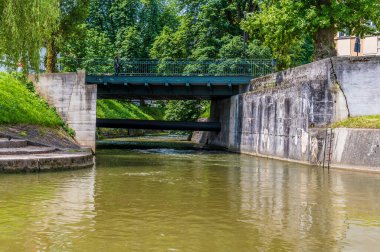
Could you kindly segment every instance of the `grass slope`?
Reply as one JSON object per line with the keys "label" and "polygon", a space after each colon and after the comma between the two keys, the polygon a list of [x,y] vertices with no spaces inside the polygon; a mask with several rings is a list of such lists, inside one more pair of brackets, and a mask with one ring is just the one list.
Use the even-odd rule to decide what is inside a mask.
{"label": "grass slope", "polygon": [[361,128],[376,129],[380,129],[380,115],[373,115],[375,116],[370,116],[352,117],[347,119],[336,123],[332,125],[332,127],[337,128]]}
{"label": "grass slope", "polygon": [[163,117],[163,112],[159,108],[155,108],[146,106],[138,106],[130,102],[127,102],[115,100],[97,100],[97,118],[120,119],[130,119],[153,120],[161,120]]}
{"label": "grass slope", "polygon": [[19,124],[39,125],[51,127],[62,126],[63,124],[61,119],[54,110],[49,107],[47,103],[31,90],[31,85],[24,82],[9,74],[4,73],[0,73],[0,125]]}
{"label": "grass slope", "polygon": [[210,118],[211,103],[208,103],[204,109],[203,113],[201,114],[199,118]]}

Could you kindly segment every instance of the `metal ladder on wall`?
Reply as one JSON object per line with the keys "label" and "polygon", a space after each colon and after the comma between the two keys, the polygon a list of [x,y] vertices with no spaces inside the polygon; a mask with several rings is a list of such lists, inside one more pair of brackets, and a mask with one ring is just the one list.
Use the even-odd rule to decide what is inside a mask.
{"label": "metal ladder on wall", "polygon": [[323,158],[322,166],[323,168],[327,167],[329,170],[331,161],[332,155],[332,146],[334,135],[333,130],[330,128],[326,128],[325,133],[324,145]]}

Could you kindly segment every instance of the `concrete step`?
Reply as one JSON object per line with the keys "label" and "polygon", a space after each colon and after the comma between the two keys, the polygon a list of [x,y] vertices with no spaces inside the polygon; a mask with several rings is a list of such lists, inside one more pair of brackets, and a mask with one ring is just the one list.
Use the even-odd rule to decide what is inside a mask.
{"label": "concrete step", "polygon": [[13,139],[9,140],[5,138],[0,138],[0,149],[3,148],[22,148],[27,146],[27,141],[23,140],[21,140]]}
{"label": "concrete step", "polygon": [[0,148],[0,156],[3,155],[23,155],[42,154],[51,153],[56,151],[56,148],[52,147],[48,147],[32,146],[26,146],[28,147],[14,148]]}
{"label": "concrete step", "polygon": [[34,172],[50,171],[68,169],[76,169],[93,167],[94,163],[94,159],[91,153],[82,153],[84,152],[76,153],[55,152],[53,153],[42,154],[28,155],[6,155],[0,156],[0,173]]}

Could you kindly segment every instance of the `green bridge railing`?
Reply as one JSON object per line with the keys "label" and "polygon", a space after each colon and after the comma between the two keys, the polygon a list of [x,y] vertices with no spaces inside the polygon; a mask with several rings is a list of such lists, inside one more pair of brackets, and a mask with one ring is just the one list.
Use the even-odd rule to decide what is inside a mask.
{"label": "green bridge railing", "polygon": [[79,69],[85,69],[88,74],[99,75],[113,75],[117,71],[119,75],[126,76],[248,76],[257,77],[266,75],[272,73],[274,69],[273,61],[269,59],[251,60],[253,59],[229,59],[207,60],[193,60],[177,59],[163,60],[141,59],[119,59],[119,70],[115,66],[115,59],[76,59],[63,57],[58,60],[59,71],[75,71]]}

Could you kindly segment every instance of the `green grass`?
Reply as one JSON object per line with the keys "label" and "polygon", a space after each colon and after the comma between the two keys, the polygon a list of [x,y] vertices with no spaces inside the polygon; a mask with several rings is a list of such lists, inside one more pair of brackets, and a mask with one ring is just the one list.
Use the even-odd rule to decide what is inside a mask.
{"label": "green grass", "polygon": [[10,74],[0,73],[0,125],[21,124],[38,125],[51,127],[62,126],[63,122],[54,110],[48,106],[48,104],[33,91],[31,84],[21,80]]}
{"label": "green grass", "polygon": [[211,103],[209,102],[204,109],[203,113],[201,114],[199,118],[210,118]]}
{"label": "green grass", "polygon": [[380,115],[375,115],[373,116],[368,116],[352,117],[342,121],[336,123],[331,126],[334,128],[361,128],[376,129],[380,129]]}
{"label": "green grass", "polygon": [[97,118],[120,119],[130,119],[153,120],[161,120],[163,117],[163,113],[162,109],[145,106],[138,106],[130,102],[127,102],[115,100],[97,100]]}

